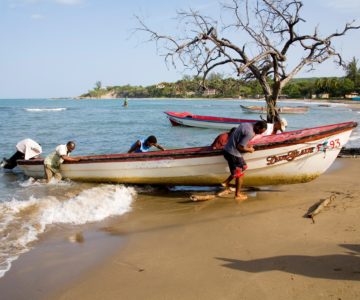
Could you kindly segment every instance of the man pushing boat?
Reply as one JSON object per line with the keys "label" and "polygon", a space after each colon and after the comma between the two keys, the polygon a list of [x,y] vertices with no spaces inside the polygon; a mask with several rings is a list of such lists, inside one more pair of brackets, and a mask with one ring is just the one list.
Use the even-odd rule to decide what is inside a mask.
{"label": "man pushing boat", "polygon": [[256,135],[259,135],[265,132],[267,128],[267,123],[264,121],[258,121],[255,123],[243,123],[238,126],[234,132],[230,135],[227,143],[224,148],[224,158],[227,160],[231,174],[222,184],[225,188],[225,190],[222,194],[230,193],[230,183],[235,177],[235,200],[239,202],[247,199],[247,196],[241,193],[241,189],[243,182],[244,171],[248,168],[242,154],[246,152],[252,153],[256,150],[253,147],[248,145],[249,141]]}
{"label": "man pushing boat", "polygon": [[157,138],[154,136],[152,135],[147,138],[148,139],[142,140],[137,140],[130,148],[128,152],[128,153],[132,153],[132,152],[136,153],[147,152],[149,151],[151,147],[155,147],[163,151],[165,150],[161,145],[157,144]]}
{"label": "man pushing boat", "polygon": [[55,150],[46,157],[44,161],[44,168],[45,172],[46,180],[49,183],[52,177],[54,176],[57,180],[61,180],[62,176],[60,170],[60,165],[65,161],[80,161],[80,158],[71,157],[69,156],[71,152],[75,149],[75,142],[71,141],[70,141],[65,145],[58,145]]}
{"label": "man pushing boat", "polygon": [[42,152],[42,148],[40,144],[39,144],[35,141],[29,138],[28,138],[18,142],[16,146],[16,152],[9,159],[5,158],[3,158],[3,160],[0,164],[0,166],[4,168],[5,169],[12,169],[16,167],[17,165],[17,160],[22,159],[29,160],[38,157]]}

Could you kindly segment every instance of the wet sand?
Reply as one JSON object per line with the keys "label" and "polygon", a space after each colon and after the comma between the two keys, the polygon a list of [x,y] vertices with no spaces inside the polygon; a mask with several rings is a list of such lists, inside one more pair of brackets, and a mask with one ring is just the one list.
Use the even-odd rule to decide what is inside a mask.
{"label": "wet sand", "polygon": [[[360,196],[359,180],[360,158],[340,158],[329,171],[310,183],[265,188],[248,192],[249,200],[237,205],[231,197],[201,202],[189,202],[191,192],[157,190],[140,193],[134,205],[133,211],[122,217],[98,224],[96,228],[85,228],[83,232],[97,232],[103,238],[97,239],[90,236],[80,245],[80,251],[70,251],[69,243],[60,236],[53,235],[49,242],[40,242],[36,249],[26,254],[15,263],[13,269],[0,282],[0,294],[14,297],[3,299],[32,299],[31,295],[36,295],[36,299],[235,299],[360,299],[360,238],[359,234]],[[310,207],[333,195],[334,199],[329,206],[312,220],[304,217]],[[78,271],[84,260],[86,268]],[[49,268],[39,268],[39,264],[46,264]],[[86,252],[89,259],[82,258]],[[125,243],[118,242],[125,239]]]}

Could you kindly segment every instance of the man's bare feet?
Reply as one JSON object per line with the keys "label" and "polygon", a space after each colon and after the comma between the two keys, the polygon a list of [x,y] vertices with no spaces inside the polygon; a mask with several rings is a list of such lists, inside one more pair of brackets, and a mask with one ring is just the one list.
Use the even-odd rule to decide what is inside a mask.
{"label": "man's bare feet", "polygon": [[249,197],[247,195],[241,194],[236,196],[235,195],[235,199],[237,202],[241,202],[247,199]]}

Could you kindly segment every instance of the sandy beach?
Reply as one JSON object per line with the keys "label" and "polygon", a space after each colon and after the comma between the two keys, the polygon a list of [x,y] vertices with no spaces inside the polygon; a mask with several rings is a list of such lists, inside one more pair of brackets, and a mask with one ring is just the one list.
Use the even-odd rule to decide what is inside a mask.
{"label": "sandy beach", "polygon": [[[132,212],[118,219],[114,218],[96,225],[79,228],[85,238],[71,244],[68,237],[75,234],[64,228],[50,231],[44,242],[39,242],[34,249],[20,258],[6,276],[0,280],[1,299],[208,299],[358,299],[360,295],[360,240],[358,231],[360,208],[360,191],[358,184],[360,160],[356,158],[338,158],[331,169],[311,183],[265,188],[248,191],[249,200],[237,205],[231,197],[202,202],[189,202],[190,191],[176,191],[156,190],[139,194]],[[333,202],[312,220],[304,217],[313,205],[332,196]]]}

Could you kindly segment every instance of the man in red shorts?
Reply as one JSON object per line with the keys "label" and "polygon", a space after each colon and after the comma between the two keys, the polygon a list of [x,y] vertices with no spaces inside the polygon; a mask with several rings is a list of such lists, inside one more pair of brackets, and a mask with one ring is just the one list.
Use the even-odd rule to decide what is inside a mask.
{"label": "man in red shorts", "polygon": [[267,123],[264,121],[258,121],[255,123],[243,123],[239,125],[236,129],[231,135],[227,143],[224,148],[224,158],[227,160],[231,174],[222,184],[227,190],[225,191],[230,191],[230,183],[235,177],[235,200],[239,202],[247,199],[247,196],[241,193],[241,189],[243,182],[244,171],[248,168],[242,154],[247,152],[251,153],[255,151],[253,147],[248,145],[249,141],[257,134],[261,134],[266,131],[267,127]]}

